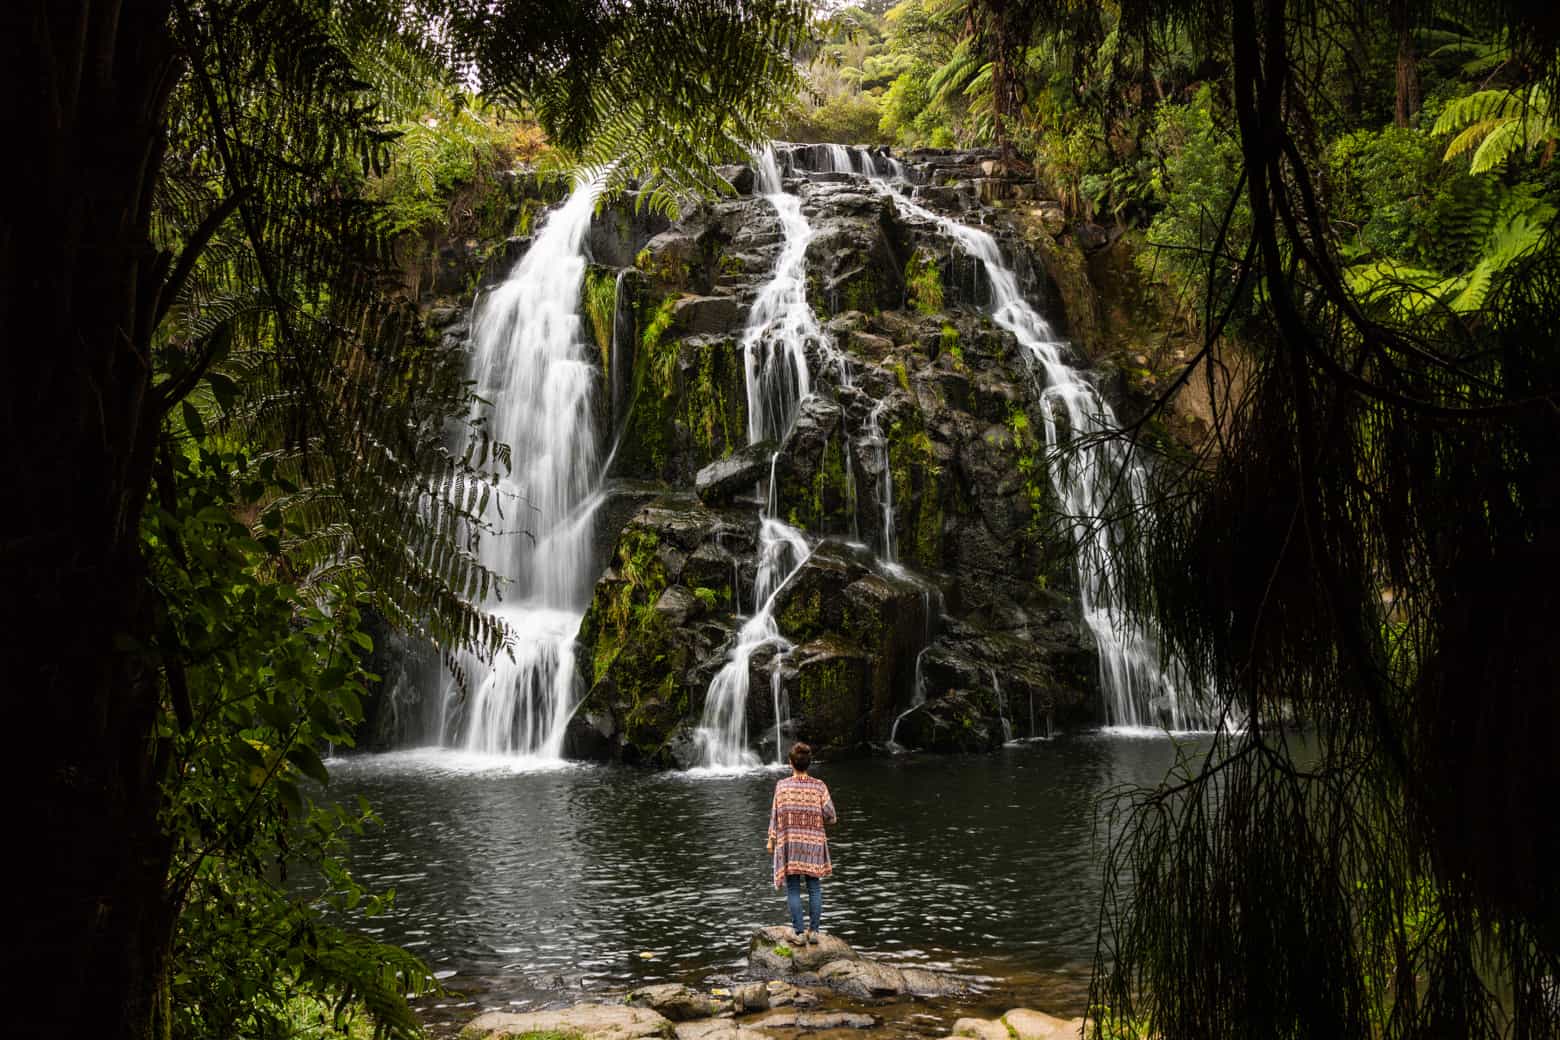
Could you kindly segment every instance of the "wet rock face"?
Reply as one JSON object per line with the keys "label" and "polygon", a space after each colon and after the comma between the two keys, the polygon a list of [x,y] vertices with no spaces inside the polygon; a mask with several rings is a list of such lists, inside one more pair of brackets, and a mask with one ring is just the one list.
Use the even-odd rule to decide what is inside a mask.
{"label": "wet rock face", "polygon": [[707,504],[724,504],[739,495],[750,493],[770,476],[777,447],[773,442],[763,441],[756,444],[736,450],[724,458],[715,460],[699,470],[695,478],[695,489],[700,499]]}
{"label": "wet rock face", "polygon": [[712,1017],[723,1010],[722,1002],[681,983],[669,983],[643,987],[632,991],[627,995],[626,1002],[631,1007],[648,1008],[670,1020],[676,1022]]}
{"label": "wet rock face", "polygon": [[[808,352],[813,393],[779,449],[773,489],[767,486],[769,446],[748,449],[745,331],[753,303],[773,272],[785,238],[776,212],[745,164],[720,169],[734,193],[690,206],[673,222],[626,195],[594,222],[580,319],[598,366],[599,457],[611,460],[605,499],[594,511],[593,563],[601,575],[578,640],[583,701],[567,732],[566,755],[668,766],[689,762],[709,680],[721,668],[753,603],[758,503],[772,494],[774,514],[800,530],[819,558],[784,591],[779,643],[752,654],[747,726],[754,743],[776,741],[774,685],[780,690],[781,741],[802,737],[833,752],[884,745],[901,715],[900,745],[979,749],[1006,733],[1023,738],[1098,719],[1097,662],[1076,601],[1073,536],[1051,489],[1035,375],[1013,339],[990,321],[991,288],[981,267],[938,227],[856,172],[809,173],[837,166],[825,145],[782,148],[779,165],[813,232],[804,260],[807,301],[828,337]],[[1123,416],[1136,415],[1168,385],[1202,340],[1145,292],[1131,237],[1075,231],[1058,202],[1031,197],[1032,174],[1000,168],[997,153],[929,149],[894,155],[913,175],[896,189],[920,206],[991,232],[1024,289]],[[541,219],[570,189],[564,179],[520,173],[500,179],[491,227],[450,229],[422,243],[404,273],[444,351],[467,350],[473,292],[502,279],[529,247]],[[1195,442],[1207,429],[1201,373],[1180,389],[1163,424],[1146,432]],[[1241,356],[1225,353],[1221,378],[1242,379]],[[823,563],[853,545],[848,574]],[[394,727],[381,726],[363,739],[395,741]],[[891,167],[880,149],[871,162],[881,175]]]}
{"label": "wet rock face", "polygon": [[[1093,648],[1076,604],[1072,533],[1052,490],[1036,376],[1011,335],[992,325],[985,274],[939,227],[858,174],[807,172],[830,166],[819,146],[798,146],[780,159],[812,230],[804,264],[808,299],[828,337],[807,358],[812,387],[782,442],[749,447],[745,328],[753,302],[773,272],[784,237],[772,203],[758,195],[749,167],[722,169],[736,193],[692,208],[671,225],[615,219],[599,262],[627,265],[608,361],[614,445],[612,476],[623,490],[600,513],[602,573],[579,636],[580,672],[589,691],[569,730],[569,754],[659,765],[689,764],[709,681],[725,662],[753,602],[759,503],[805,535],[813,555],[774,597],[779,639],[753,653],[749,666],[748,728],[755,741],[776,741],[775,696],[779,693],[783,742],[799,737],[834,752],[882,744],[894,729],[900,746],[973,752],[1094,717],[1096,676]],[[929,151],[901,158],[917,167],[916,202],[991,230],[1032,300],[1078,298],[1076,244],[1057,207],[1013,186],[1027,174],[1000,169],[996,154]],[[1100,315],[1080,307],[1080,328],[1097,329]],[[1052,302],[1042,307],[1060,328],[1069,323]]]}
{"label": "wet rock face", "polygon": [[568,731],[570,753],[583,757],[665,766],[680,764],[674,738],[696,720],[710,679],[737,627],[734,605],[740,579],[740,560],[751,557],[755,542],[751,513],[710,510],[691,493],[666,493],[644,506],[622,527],[611,562],[598,580],[577,641],[577,667],[589,689]]}

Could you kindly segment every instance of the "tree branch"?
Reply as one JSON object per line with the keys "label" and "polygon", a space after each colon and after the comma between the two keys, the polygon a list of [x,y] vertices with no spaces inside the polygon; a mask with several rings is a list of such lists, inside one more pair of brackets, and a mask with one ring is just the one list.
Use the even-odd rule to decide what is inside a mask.
{"label": "tree branch", "polygon": [[248,193],[248,188],[239,188],[226,198],[204,218],[183,248],[171,272],[157,292],[152,323],[153,330],[160,325],[173,305],[201,255],[219,228],[241,205]]}

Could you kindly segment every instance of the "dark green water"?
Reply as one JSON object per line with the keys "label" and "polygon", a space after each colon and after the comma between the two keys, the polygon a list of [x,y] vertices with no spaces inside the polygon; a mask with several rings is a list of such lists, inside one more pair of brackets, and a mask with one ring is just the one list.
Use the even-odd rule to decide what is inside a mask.
{"label": "dark green water", "polygon": [[[332,764],[331,798],[367,797],[384,824],[356,842],[348,859],[369,887],[396,891],[394,910],[367,923],[383,938],[410,947],[483,1006],[535,1005],[650,981],[716,982],[741,970],[752,930],[787,920],[783,896],[771,887],[764,841],[774,771],[715,778],[591,766],[525,770],[439,750],[344,758]],[[1034,999],[1056,1012],[1081,1012],[1097,926],[1103,832],[1095,829],[1100,795],[1121,784],[1157,784],[1175,759],[1171,741],[1099,734],[1014,746],[988,756],[905,756],[820,764],[814,772],[831,786],[841,819],[830,839],[836,874],[825,882],[824,930],[897,963],[950,969],[986,976],[993,1000]]]}

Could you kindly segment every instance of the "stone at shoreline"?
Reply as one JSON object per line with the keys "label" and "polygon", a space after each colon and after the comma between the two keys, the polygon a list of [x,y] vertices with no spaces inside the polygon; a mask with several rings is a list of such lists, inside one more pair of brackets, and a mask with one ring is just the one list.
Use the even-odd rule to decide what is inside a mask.
{"label": "stone at shoreline", "polygon": [[675,1035],[678,1040],[773,1040],[767,1034],[756,1031],[727,1018],[683,1022],[675,1025]]}
{"label": "stone at shoreline", "polygon": [[714,461],[699,470],[695,478],[695,489],[700,500],[707,504],[723,503],[746,491],[751,491],[760,481],[768,478],[776,446],[773,441],[764,441],[736,450],[731,455]]}
{"label": "stone at shoreline", "polygon": [[899,996],[907,992],[904,975],[894,967],[863,959],[834,961],[824,966],[819,973],[821,979],[832,988],[847,995],[863,999]]}
{"label": "stone at shoreline", "polygon": [[755,933],[750,944],[749,972],[763,976],[816,976],[818,980],[838,993],[862,999],[907,996],[940,996],[964,993],[969,989],[964,981],[950,974],[919,969],[901,969],[861,955],[837,937],[822,934],[818,944],[798,944],[793,941],[790,929],[784,926],[771,926]]}
{"label": "stone at shoreline", "polygon": [[739,1011],[755,1011],[768,1009],[771,1005],[771,996],[768,986],[760,981],[733,987],[732,998],[734,1008]]}
{"label": "stone at shoreline", "polygon": [[877,1025],[879,1020],[874,1015],[848,1012],[788,1012],[768,1015],[757,1021],[745,1023],[753,1028],[766,1029],[836,1029],[845,1028],[866,1029]]}
{"label": "stone at shoreline", "polygon": [[753,935],[750,945],[749,971],[767,977],[815,973],[830,961],[854,959],[860,957],[845,941],[829,934],[820,934],[817,944],[803,944],[795,942],[791,930],[784,926],[772,926],[760,930]]}
{"label": "stone at shoreline", "polygon": [[764,986],[770,1007],[794,1006],[798,1008],[814,1006],[820,1001],[815,992],[801,988],[781,980],[773,980],[758,984]]}
{"label": "stone at shoreline", "polygon": [[[496,1040],[540,1032],[563,1033],[579,1036],[585,1040],[635,1040],[639,1038],[665,1036],[672,1030],[671,1021],[654,1011],[620,1005],[584,1004],[558,1010],[520,1013],[489,1012],[477,1017],[460,1032],[461,1040]],[[739,1040],[758,1040],[758,1035]]]}
{"label": "stone at shoreline", "polygon": [[681,983],[668,983],[639,988],[628,993],[627,1002],[632,1007],[648,1008],[673,1021],[684,1021],[711,1017],[723,1011],[722,1002]]}
{"label": "stone at shoreline", "polygon": [[1009,1035],[1005,1026],[999,1021],[974,1018],[960,1018],[953,1024],[952,1037],[968,1037],[977,1040],[1009,1040]]}
{"label": "stone at shoreline", "polygon": [[1009,1036],[1017,1040],[1064,1040],[1082,1036],[1085,1021],[1081,1017],[1067,1020],[1029,1009],[1015,1009],[1007,1012],[1000,1020]]}

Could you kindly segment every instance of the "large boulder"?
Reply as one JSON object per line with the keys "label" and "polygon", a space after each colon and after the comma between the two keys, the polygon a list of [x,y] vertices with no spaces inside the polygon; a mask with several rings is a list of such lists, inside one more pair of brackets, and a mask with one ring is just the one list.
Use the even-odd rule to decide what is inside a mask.
{"label": "large boulder", "polygon": [[753,169],[746,165],[723,165],[718,167],[716,172],[730,185],[735,193],[741,195],[750,195],[754,190],[756,178]]}
{"label": "large boulder", "polygon": [[848,534],[851,530],[853,490],[860,482],[855,471],[854,455],[839,404],[815,394],[803,400],[791,429],[780,446],[780,458],[784,466],[777,474],[777,487],[773,495],[779,516],[816,534]]}
{"label": "large boulder", "polygon": [[858,310],[869,312],[897,308],[903,304],[905,289],[902,269],[907,248],[892,201],[859,182],[839,184],[814,184],[804,197],[811,212],[813,232],[807,252],[809,275],[818,284],[821,300],[831,311]]}
{"label": "large boulder", "polygon": [[775,611],[780,633],[797,645],[783,663],[782,681],[788,694],[797,737],[833,749],[858,745],[885,732],[899,702],[908,699],[914,686],[914,657],[926,638],[931,591],[902,570],[882,566],[866,548],[830,539],[819,543],[794,576],[775,594]]}
{"label": "large boulder", "polygon": [[666,493],[645,506],[622,528],[608,566],[598,581],[577,638],[577,667],[589,687],[565,738],[570,755],[669,766],[677,763],[673,740],[699,713],[710,680],[738,626],[733,554],[750,554],[755,546],[751,514],[711,511],[689,493]]}
{"label": "large boulder", "polygon": [[1070,1040],[1082,1037],[1086,1021],[1080,1017],[1065,1020],[1042,1012],[1021,1008],[1008,1011],[1000,1019],[1012,1040]]}
{"label": "large boulder", "polygon": [[850,1012],[821,1012],[776,1012],[750,1024],[753,1028],[766,1029],[832,1030],[848,1028],[865,1029],[875,1027],[881,1021],[874,1015]]}
{"label": "large boulder", "polygon": [[675,1025],[674,1034],[677,1040],[774,1040],[770,1035],[750,1028],[729,1018],[717,1018],[682,1022]]}
{"label": "large boulder", "polygon": [[817,943],[797,943],[793,932],[787,926],[771,926],[756,931],[750,940],[749,961],[749,972],[760,977],[777,978],[800,974],[814,974],[830,961],[855,959],[860,957],[849,944],[836,936],[824,933],[819,934]]}
{"label": "large boulder", "polygon": [[968,982],[952,974],[915,969],[903,969],[863,956],[837,937],[822,934],[818,944],[797,944],[789,928],[774,926],[757,931],[750,942],[749,972],[762,977],[813,977],[836,992],[860,999],[908,996],[946,996],[969,992]]}
{"label": "large boulder", "polygon": [[846,995],[860,999],[869,999],[901,996],[908,992],[903,972],[895,967],[866,959],[834,960],[819,969],[819,978],[833,989]]}
{"label": "large boulder", "polygon": [[906,748],[946,752],[967,752],[990,751],[1002,745],[1005,737],[1000,715],[992,710],[989,692],[949,690],[907,711],[897,723],[895,742]]}
{"label": "large boulder", "polygon": [[[655,305],[643,301],[636,313],[637,338],[632,377],[612,470],[614,476],[656,480],[683,487],[691,486],[699,469],[746,444],[746,394],[740,323],[728,323],[721,317],[737,306],[732,297],[668,297]],[[687,321],[686,329],[674,322]]]}
{"label": "large boulder", "polygon": [[723,504],[736,496],[753,490],[760,482],[769,478],[777,446],[771,441],[763,441],[737,450],[725,457],[714,461],[698,471],[695,477],[695,490],[701,500],[707,504]]}
{"label": "large boulder", "polygon": [[737,300],[728,296],[684,296],[674,301],[671,312],[675,327],[688,334],[730,334],[741,330],[741,309]]}
{"label": "large boulder", "polygon": [[956,1020],[951,1032],[951,1037],[965,1037],[974,1040],[1011,1040],[1006,1028],[1000,1021],[966,1017]]}
{"label": "large boulder", "polygon": [[955,1022],[951,1036],[980,1040],[1075,1040],[1084,1036],[1086,1024],[1084,1018],[1063,1019],[1040,1012],[1022,1008],[1008,1011],[998,1019],[960,1018]]}

